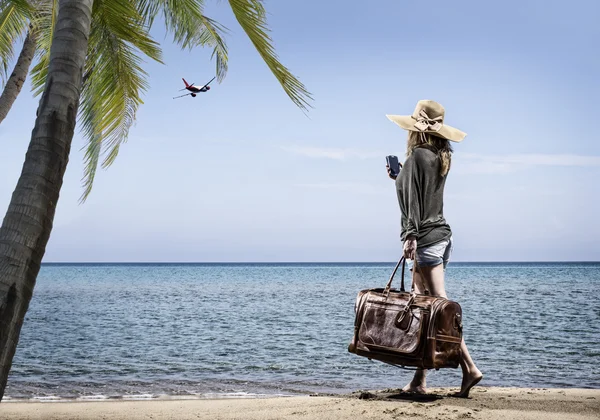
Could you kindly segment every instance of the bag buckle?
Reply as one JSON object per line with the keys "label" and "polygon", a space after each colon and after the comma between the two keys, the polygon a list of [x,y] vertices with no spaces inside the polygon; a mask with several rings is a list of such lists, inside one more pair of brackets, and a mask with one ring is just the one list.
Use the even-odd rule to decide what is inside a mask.
{"label": "bag buckle", "polygon": [[455,313],[453,325],[454,329],[455,329],[462,332],[463,325],[462,324],[462,318],[461,314],[457,312],[458,313]]}
{"label": "bag buckle", "polygon": [[394,324],[399,328],[405,331],[409,329],[411,322],[412,318],[412,314],[411,307],[414,302],[415,294],[411,293],[410,297],[403,310],[399,313],[397,318]]}

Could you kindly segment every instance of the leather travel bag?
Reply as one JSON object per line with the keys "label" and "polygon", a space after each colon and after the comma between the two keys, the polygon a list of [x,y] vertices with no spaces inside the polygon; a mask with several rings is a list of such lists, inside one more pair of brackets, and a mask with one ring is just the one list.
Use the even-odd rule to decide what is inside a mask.
{"label": "leather travel bag", "polygon": [[[462,323],[462,309],[458,303],[442,297],[431,296],[427,294],[415,294],[414,289],[414,269],[411,291],[407,292],[404,287],[404,274],[406,262],[403,256],[396,266],[385,288],[378,288],[363,290],[358,293],[355,306],[355,322],[354,335],[348,348],[349,352],[372,359],[401,367],[436,368],[457,368],[461,357]],[[401,290],[391,289],[393,278],[400,264],[402,264]]]}

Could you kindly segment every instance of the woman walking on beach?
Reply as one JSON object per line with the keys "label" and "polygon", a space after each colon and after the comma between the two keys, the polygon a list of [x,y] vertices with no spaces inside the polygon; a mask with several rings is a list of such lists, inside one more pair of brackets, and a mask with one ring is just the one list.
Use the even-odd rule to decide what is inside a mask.
{"label": "woman walking on beach", "polygon": [[[388,175],[395,180],[402,217],[401,223],[402,227],[403,253],[407,259],[416,260],[418,268],[414,274],[414,288],[416,293],[423,294],[427,291],[430,295],[447,297],[444,284],[444,274],[453,247],[451,230],[443,215],[443,195],[446,178],[450,169],[452,148],[449,141],[461,142],[467,134],[444,123],[445,108],[435,101],[423,100],[418,102],[413,115],[406,116],[394,115],[386,115],[389,119],[408,132],[407,158],[398,176],[393,176],[388,166]],[[468,398],[469,390],[484,377],[472,360],[463,338],[461,345],[461,366],[463,374],[461,389],[455,396]],[[418,369],[410,383],[403,388],[405,392],[426,393],[426,369]]]}

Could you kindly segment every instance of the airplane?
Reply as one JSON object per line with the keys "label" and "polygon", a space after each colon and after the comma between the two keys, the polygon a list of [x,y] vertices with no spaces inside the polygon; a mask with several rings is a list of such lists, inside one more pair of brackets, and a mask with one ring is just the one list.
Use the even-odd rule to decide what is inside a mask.
{"label": "airplane", "polygon": [[199,93],[207,92],[210,88],[209,84],[217,77],[213,77],[209,82],[202,86],[194,86],[194,84],[188,84],[184,78],[182,78],[183,81],[185,85],[185,88],[179,90],[187,90],[191,92],[186,94],[175,97],[172,99],[175,99],[190,95],[193,97],[196,97],[198,92]]}

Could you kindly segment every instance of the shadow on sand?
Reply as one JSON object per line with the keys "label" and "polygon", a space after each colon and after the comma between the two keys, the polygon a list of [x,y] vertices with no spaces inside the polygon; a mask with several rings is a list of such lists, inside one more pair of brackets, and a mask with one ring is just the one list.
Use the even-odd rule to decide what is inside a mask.
{"label": "shadow on sand", "polygon": [[392,394],[385,396],[386,399],[399,400],[403,400],[419,402],[430,402],[442,399],[445,397],[443,395],[435,394],[421,394],[411,393],[401,392],[403,393]]}
{"label": "shadow on sand", "polygon": [[412,393],[395,390],[393,391],[379,391],[375,393],[374,392],[364,391],[358,392],[353,394],[352,397],[360,399],[371,400],[369,399],[378,400],[399,400],[419,402],[430,402],[446,398],[442,395],[433,393],[424,394]]}

